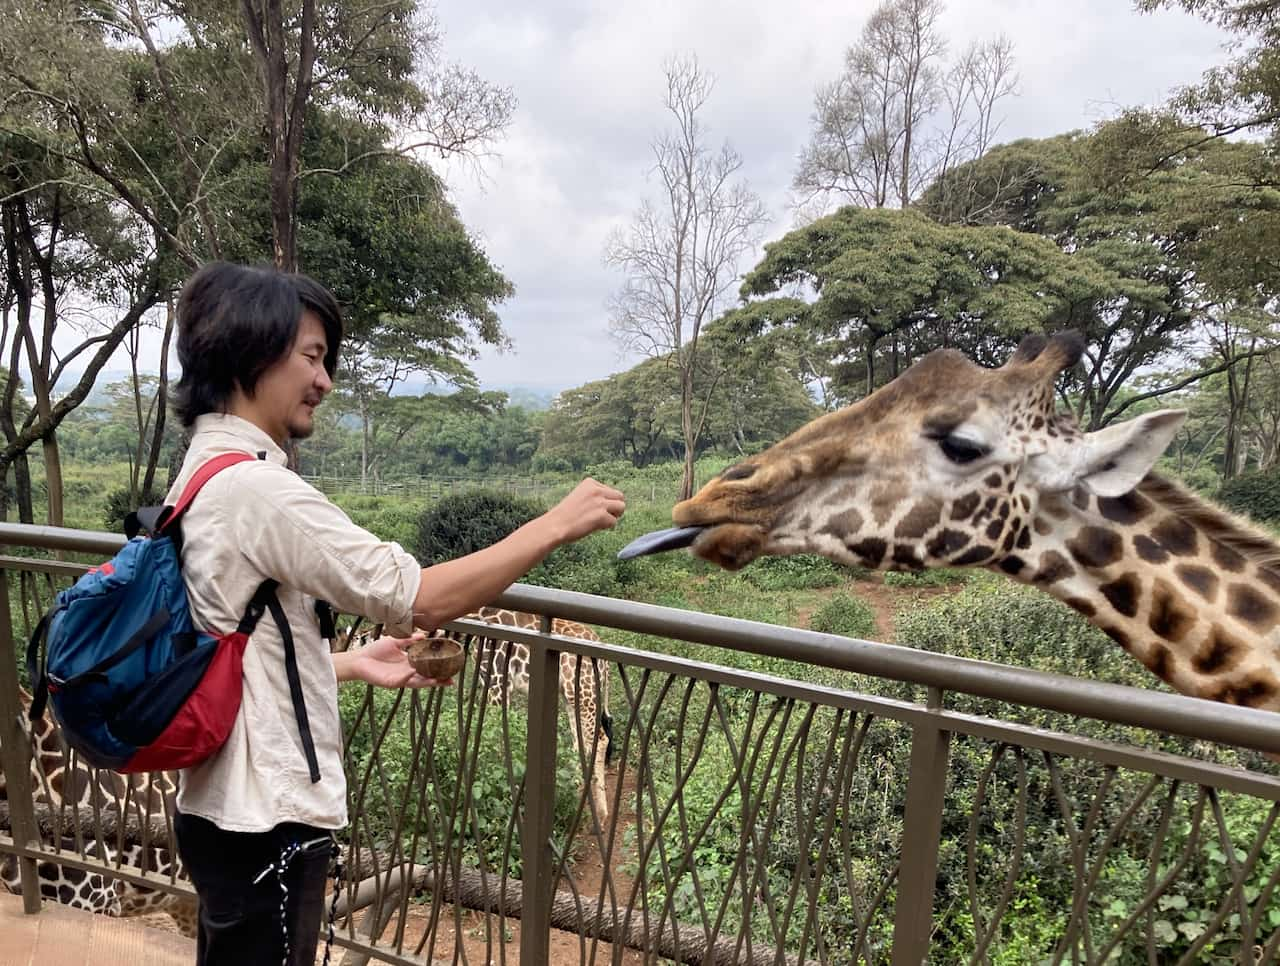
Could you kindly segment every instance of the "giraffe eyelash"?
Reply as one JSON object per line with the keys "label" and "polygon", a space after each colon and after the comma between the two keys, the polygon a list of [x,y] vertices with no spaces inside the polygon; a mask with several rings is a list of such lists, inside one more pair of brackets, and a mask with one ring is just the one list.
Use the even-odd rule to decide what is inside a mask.
{"label": "giraffe eyelash", "polygon": [[973,462],[990,455],[991,448],[959,436],[946,435],[935,437],[943,453],[951,462],[962,465]]}

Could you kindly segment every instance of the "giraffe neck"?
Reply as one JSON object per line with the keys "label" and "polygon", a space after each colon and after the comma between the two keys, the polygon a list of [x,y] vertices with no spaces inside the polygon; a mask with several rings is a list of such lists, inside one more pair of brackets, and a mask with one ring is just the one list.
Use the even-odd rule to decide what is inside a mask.
{"label": "giraffe neck", "polygon": [[1280,548],[1270,538],[1158,476],[1149,476],[1135,491],[1115,499],[1099,498],[1083,492],[1045,500],[1032,522],[1030,547],[1003,562],[1000,568],[1021,581],[1042,588],[1081,613],[1177,691],[1199,697],[1280,711]]}

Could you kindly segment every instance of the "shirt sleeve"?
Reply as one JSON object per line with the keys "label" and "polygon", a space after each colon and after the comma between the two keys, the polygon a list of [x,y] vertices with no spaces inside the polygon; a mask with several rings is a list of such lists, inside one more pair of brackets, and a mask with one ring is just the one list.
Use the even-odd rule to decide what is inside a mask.
{"label": "shirt sleeve", "polygon": [[421,565],[397,543],[383,540],[355,524],[339,507],[292,471],[280,465],[264,472],[260,465],[247,472],[232,470],[220,474],[227,489],[227,517],[242,555],[264,575],[315,598],[326,600],[340,612],[361,615],[384,626],[387,633],[406,637],[413,631],[413,609],[421,577]]}

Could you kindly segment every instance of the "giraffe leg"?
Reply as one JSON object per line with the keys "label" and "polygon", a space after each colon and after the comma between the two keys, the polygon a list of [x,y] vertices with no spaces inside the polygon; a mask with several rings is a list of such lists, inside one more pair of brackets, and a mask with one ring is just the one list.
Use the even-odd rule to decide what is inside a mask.
{"label": "giraffe leg", "polygon": [[561,683],[570,722],[570,731],[577,758],[584,775],[584,782],[589,782],[596,828],[602,827],[609,815],[608,800],[604,777],[604,762],[609,740],[601,731],[596,699],[599,668],[594,660],[583,661],[572,655],[564,654],[561,663]]}

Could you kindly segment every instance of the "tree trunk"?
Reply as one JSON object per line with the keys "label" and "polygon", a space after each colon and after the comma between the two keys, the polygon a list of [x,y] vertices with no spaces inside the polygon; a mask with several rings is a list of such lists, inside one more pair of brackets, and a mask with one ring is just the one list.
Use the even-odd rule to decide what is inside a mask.
{"label": "tree trunk", "polygon": [[362,493],[367,479],[369,464],[370,442],[370,420],[368,403],[362,392],[359,398],[360,413],[362,430],[361,441],[361,479]]}
{"label": "tree trunk", "polygon": [[681,491],[681,500],[689,499],[693,495],[694,479],[695,445],[692,412],[692,369],[691,364],[682,369],[681,382],[682,427],[685,444],[685,453]]}
{"label": "tree trunk", "polygon": [[50,526],[62,526],[64,521],[63,482],[59,449],[56,437],[56,430],[51,430],[43,439],[43,451],[45,470],[48,508],[47,521]]}
{"label": "tree trunk", "polygon": [[275,266],[284,272],[297,272],[296,229],[297,188],[303,128],[311,89],[315,54],[314,30],[316,17],[314,0],[302,0],[298,38],[296,68],[292,92],[289,83],[290,54],[286,42],[282,0],[241,0],[241,11],[251,48],[257,61],[263,85],[265,119],[269,134],[270,155],[269,176]]}
{"label": "tree trunk", "polygon": [[142,485],[142,494],[150,494],[154,492],[155,476],[162,448],[167,412],[168,372],[168,360],[171,340],[176,318],[176,310],[173,298],[168,298],[166,305],[166,320],[160,359],[159,381],[156,398],[156,419]]}
{"label": "tree trunk", "polygon": [[875,390],[875,354],[878,337],[874,331],[869,330],[866,339],[865,360],[866,386],[865,393],[869,397]]}

